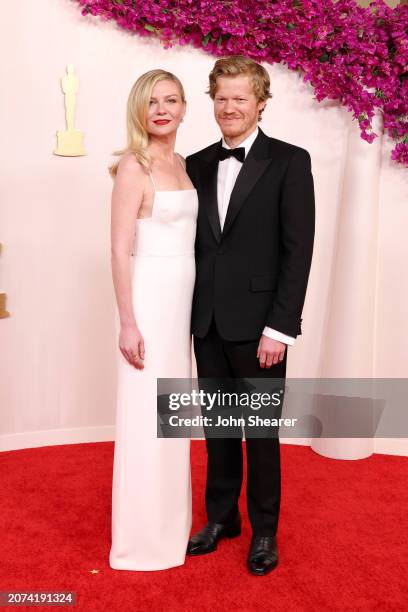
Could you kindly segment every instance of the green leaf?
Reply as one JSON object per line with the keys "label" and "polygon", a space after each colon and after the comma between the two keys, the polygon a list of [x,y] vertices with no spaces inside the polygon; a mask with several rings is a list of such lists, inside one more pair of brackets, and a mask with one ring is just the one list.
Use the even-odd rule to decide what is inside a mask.
{"label": "green leaf", "polygon": [[290,31],[294,29],[295,29],[296,26],[292,23],[288,23],[286,27],[289,31]]}
{"label": "green leaf", "polygon": [[203,47],[207,46],[208,43],[211,37],[211,33],[208,34],[203,38],[202,43]]}
{"label": "green leaf", "polygon": [[222,46],[223,39],[222,35],[220,35],[217,40],[217,46],[220,47]]}
{"label": "green leaf", "polygon": [[147,31],[154,32],[156,32],[156,28],[150,24],[145,24],[144,27]]}
{"label": "green leaf", "polygon": [[329,55],[326,53],[322,54],[319,58],[319,60],[321,63],[329,61]]}

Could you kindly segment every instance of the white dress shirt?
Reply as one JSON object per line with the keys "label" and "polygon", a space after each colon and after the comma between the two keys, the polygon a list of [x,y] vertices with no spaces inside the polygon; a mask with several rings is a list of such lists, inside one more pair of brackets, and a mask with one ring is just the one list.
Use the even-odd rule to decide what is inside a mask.
{"label": "white dress shirt", "polygon": [[[223,229],[231,195],[236,180],[242,166],[242,163],[233,156],[219,162],[217,180],[217,187],[218,209],[221,227]],[[262,333],[268,337],[290,345],[294,344],[295,338],[282,333],[278,331],[266,326]],[[246,157],[257,136],[259,131],[257,126],[254,132],[237,146],[245,148],[245,155]],[[222,146],[228,149],[230,148],[223,138],[222,141]]]}

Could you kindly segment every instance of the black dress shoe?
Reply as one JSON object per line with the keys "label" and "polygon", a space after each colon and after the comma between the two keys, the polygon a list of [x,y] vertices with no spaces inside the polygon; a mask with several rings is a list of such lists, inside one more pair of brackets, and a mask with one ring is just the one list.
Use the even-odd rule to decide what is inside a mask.
{"label": "black dress shoe", "polygon": [[251,542],[247,563],[248,568],[253,575],[266,575],[276,567],[278,563],[278,554],[276,536],[259,536],[253,535]]}
{"label": "black dress shoe", "polygon": [[239,515],[233,523],[224,524],[209,522],[207,524],[203,529],[191,537],[188,543],[187,550],[187,555],[198,555],[210,553],[216,550],[218,541],[223,538],[233,538],[241,534],[241,519]]}

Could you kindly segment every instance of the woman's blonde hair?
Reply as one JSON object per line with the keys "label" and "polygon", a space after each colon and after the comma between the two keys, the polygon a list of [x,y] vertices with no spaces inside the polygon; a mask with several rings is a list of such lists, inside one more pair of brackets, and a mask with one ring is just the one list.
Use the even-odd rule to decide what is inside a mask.
{"label": "woman's blonde hair", "polygon": [[[120,150],[111,153],[116,156],[121,156],[128,152],[133,152],[138,162],[142,164],[148,170],[151,162],[147,149],[149,138],[146,126],[147,115],[152,91],[157,82],[164,80],[170,80],[176,83],[180,91],[182,101],[185,102],[185,93],[182,84],[178,78],[172,73],[162,69],[157,69],[146,72],[139,77],[132,87],[127,100],[126,122],[127,132],[127,146]],[[118,168],[119,160],[108,168],[111,177],[115,178]]]}
{"label": "woman's blonde hair", "polygon": [[[252,81],[254,93],[258,102],[265,101],[273,96],[270,92],[270,79],[267,70],[260,64],[251,59],[241,55],[236,55],[218,59],[215,63],[213,68],[209,75],[209,87],[207,92],[213,100],[217,89],[217,79],[222,76],[249,76]],[[259,120],[261,120],[263,109],[259,110]]]}

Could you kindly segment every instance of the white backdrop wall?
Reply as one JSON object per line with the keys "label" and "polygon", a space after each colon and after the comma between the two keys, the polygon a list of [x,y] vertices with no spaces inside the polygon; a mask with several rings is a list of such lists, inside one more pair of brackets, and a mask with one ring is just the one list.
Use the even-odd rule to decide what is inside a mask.
{"label": "white backdrop wall", "polygon": [[[86,441],[114,439],[117,339],[114,335],[114,296],[110,267],[110,198],[112,183],[106,168],[112,160],[111,152],[125,144],[125,104],[131,85],[142,72],[160,66],[176,73],[185,84],[189,111],[178,135],[177,150],[185,156],[220,138],[209,97],[204,94],[213,58],[189,47],[164,50],[158,42],[129,35],[110,23],[82,17],[76,3],[69,0],[24,0],[3,6],[1,31],[2,61],[0,68],[3,88],[0,104],[2,142],[0,240],[4,247],[0,260],[0,292],[7,292],[10,317],[0,321],[0,437],[2,449]],[[260,127],[270,135],[304,147],[311,153],[315,183],[317,214],[315,251],[303,319],[303,333],[290,350],[288,376],[408,377],[406,305],[408,301],[408,275],[404,273],[408,252],[408,170],[396,166],[389,158],[391,144],[385,136],[370,146],[361,140],[349,114],[332,101],[316,103],[311,88],[283,66],[268,66],[272,83],[273,98],[268,104]],[[85,132],[86,157],[66,158],[53,155],[56,130],[65,128],[63,96],[58,82],[69,62],[73,64],[81,80],[74,127]],[[405,440],[376,440],[372,451],[408,454]]]}

